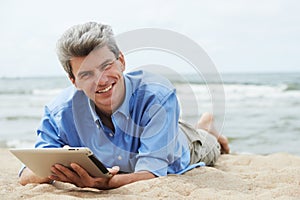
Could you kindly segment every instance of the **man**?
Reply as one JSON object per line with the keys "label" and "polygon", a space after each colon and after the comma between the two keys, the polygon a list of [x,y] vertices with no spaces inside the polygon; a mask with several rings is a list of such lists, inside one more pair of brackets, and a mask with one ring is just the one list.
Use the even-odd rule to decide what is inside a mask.
{"label": "man", "polygon": [[102,189],[116,188],[132,182],[148,179],[169,174],[176,174],[193,164],[203,161],[208,165],[213,165],[219,156],[221,151],[229,153],[228,140],[223,136],[219,135],[212,125],[213,121],[212,115],[206,113],[200,119],[195,129],[186,123],[179,121],[179,106],[174,88],[168,80],[144,71],[139,71],[123,74],[125,67],[125,60],[123,55],[116,45],[111,28],[106,25],[91,22],[75,26],[66,31],[58,42],[58,57],[74,86],[66,89],[52,102],[46,106],[44,116],[37,132],[38,136],[35,148],[58,148],[66,145],[74,147],[89,147],[99,159],[109,168],[113,176],[109,178],[92,177],[81,167],[75,163],[71,164],[72,170],[58,164],[51,168],[52,176],[42,178],[37,176],[27,168],[23,169],[20,176],[20,183],[24,185],[28,183],[49,183],[54,180],[72,183],[80,187],[92,187]]}

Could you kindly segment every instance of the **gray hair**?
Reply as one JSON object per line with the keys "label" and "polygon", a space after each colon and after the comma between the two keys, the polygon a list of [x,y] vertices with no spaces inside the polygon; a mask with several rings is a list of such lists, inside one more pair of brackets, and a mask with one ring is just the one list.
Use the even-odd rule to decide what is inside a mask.
{"label": "gray hair", "polygon": [[113,32],[110,26],[94,22],[88,22],[88,23],[76,25],[68,29],[60,38],[57,43],[57,54],[58,58],[69,77],[75,79],[70,62],[72,57],[81,57],[86,56],[95,49],[100,48],[107,45],[107,46],[115,55],[117,58],[119,55],[119,49],[114,38]]}

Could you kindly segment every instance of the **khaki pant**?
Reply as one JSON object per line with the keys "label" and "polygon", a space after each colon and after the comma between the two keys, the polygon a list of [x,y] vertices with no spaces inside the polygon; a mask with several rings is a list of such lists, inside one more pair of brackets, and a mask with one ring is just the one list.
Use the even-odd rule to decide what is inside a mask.
{"label": "khaki pant", "polygon": [[216,137],[210,134],[206,131],[201,129],[195,129],[194,127],[187,123],[182,121],[179,121],[179,126],[186,136],[188,141],[190,152],[190,164],[194,164],[200,162],[204,162],[208,166],[214,165],[215,161],[216,162],[220,155],[220,149],[221,149],[220,145],[217,141]]}

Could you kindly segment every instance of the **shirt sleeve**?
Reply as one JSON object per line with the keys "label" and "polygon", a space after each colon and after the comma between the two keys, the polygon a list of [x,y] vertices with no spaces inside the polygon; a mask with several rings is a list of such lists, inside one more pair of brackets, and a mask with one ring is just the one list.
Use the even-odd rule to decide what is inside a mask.
{"label": "shirt sleeve", "polygon": [[41,123],[38,129],[37,130],[37,139],[36,141],[35,148],[56,148],[61,147],[65,145],[65,142],[63,142],[62,138],[60,135],[59,127],[58,126],[54,116],[52,115],[47,107],[45,107],[45,110],[44,115],[41,121]]}
{"label": "shirt sleeve", "polygon": [[[35,148],[55,148],[64,146],[64,144],[58,135],[58,128],[53,117],[54,116],[51,116],[49,111],[47,107],[45,107],[45,111],[40,125],[38,129],[37,130],[37,135],[38,137],[36,141]],[[22,166],[20,170],[19,171],[18,176],[20,177],[26,167],[23,163]]]}
{"label": "shirt sleeve", "polygon": [[178,134],[178,129],[179,107],[177,99],[175,92],[173,92],[162,101],[153,101],[149,103],[148,108],[144,114],[147,119],[147,124],[143,127],[143,131],[140,136],[140,140],[141,144],[137,155],[137,162],[135,168],[135,172],[140,171],[149,171],[157,176],[163,176],[167,175],[168,165],[174,162],[175,156],[174,157],[175,150]]}

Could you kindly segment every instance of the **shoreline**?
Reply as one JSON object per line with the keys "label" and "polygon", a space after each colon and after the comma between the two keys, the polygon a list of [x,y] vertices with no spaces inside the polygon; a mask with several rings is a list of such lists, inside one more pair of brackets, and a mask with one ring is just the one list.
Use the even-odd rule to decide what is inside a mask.
{"label": "shoreline", "polygon": [[236,154],[222,155],[219,159],[214,167],[202,167],[194,169],[182,175],[170,175],[153,179],[130,184],[117,189],[104,191],[90,188],[78,188],[71,184],[57,182],[53,185],[45,184],[30,184],[22,187],[18,182],[18,174],[21,164],[6,148],[0,148],[0,155],[4,164],[0,166],[0,179],[1,185],[0,194],[7,199],[80,199],[84,198],[95,199],[103,199],[108,197],[112,199],[206,199],[241,199],[245,200],[250,199],[300,199],[300,156],[284,153],[277,153],[268,155],[246,154]]}

